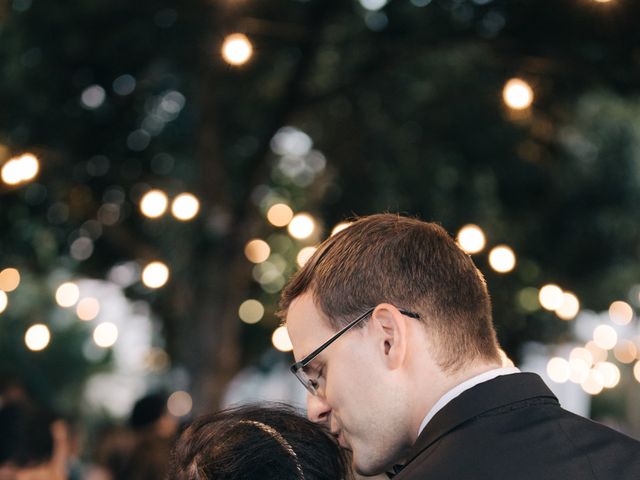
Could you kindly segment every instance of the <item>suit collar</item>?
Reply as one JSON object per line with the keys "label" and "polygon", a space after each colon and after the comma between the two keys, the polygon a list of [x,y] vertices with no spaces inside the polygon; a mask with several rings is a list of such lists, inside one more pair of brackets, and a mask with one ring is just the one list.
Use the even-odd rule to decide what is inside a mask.
{"label": "suit collar", "polygon": [[491,410],[517,402],[537,397],[550,397],[557,401],[557,399],[538,375],[531,373],[520,373],[498,377],[477,385],[461,394],[446,405],[433,417],[417,439],[407,458],[407,464],[440,438],[463,423]]}

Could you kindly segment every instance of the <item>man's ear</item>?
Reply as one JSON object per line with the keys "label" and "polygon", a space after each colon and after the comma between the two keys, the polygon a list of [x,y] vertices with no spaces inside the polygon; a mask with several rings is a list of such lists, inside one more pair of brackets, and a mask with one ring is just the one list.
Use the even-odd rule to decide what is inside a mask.
{"label": "man's ear", "polygon": [[380,338],[380,344],[385,361],[390,369],[397,369],[403,364],[407,354],[408,342],[408,333],[409,329],[407,323],[410,319],[401,314],[399,310],[394,306],[390,304],[382,303],[377,306],[372,314],[372,324]]}

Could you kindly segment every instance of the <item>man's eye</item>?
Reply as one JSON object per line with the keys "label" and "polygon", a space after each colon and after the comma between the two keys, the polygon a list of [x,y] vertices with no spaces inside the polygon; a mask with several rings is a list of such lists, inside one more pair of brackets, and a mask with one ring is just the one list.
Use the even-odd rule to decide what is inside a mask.
{"label": "man's eye", "polygon": [[314,388],[318,388],[318,381],[315,379],[309,379],[309,384]]}

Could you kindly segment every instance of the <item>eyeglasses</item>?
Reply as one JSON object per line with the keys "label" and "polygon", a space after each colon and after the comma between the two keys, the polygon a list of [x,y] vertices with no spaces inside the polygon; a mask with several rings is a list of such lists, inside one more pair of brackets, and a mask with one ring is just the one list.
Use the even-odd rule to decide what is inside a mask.
{"label": "eyeglasses", "polygon": [[[315,350],[298,362],[294,363],[290,368],[291,372],[295,375],[305,388],[313,395],[318,395],[317,385],[318,386],[317,379],[310,378],[304,368],[324,350],[340,337],[351,329],[362,320],[368,317],[374,311],[376,307],[372,307],[357,318],[348,324],[328,340]],[[401,314],[416,319],[421,319],[419,314],[402,309],[398,309]]]}

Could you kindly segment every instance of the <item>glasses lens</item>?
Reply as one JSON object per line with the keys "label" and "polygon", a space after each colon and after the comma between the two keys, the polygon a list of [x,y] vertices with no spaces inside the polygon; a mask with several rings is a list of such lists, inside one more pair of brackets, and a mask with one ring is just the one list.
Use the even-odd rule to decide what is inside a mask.
{"label": "glasses lens", "polygon": [[314,383],[309,377],[303,368],[296,371],[296,376],[299,380],[309,392],[313,395],[317,395],[317,391],[315,387]]}

